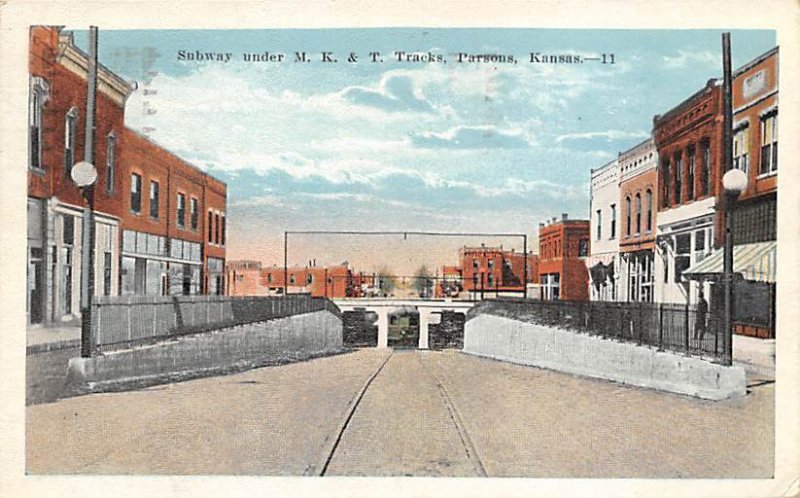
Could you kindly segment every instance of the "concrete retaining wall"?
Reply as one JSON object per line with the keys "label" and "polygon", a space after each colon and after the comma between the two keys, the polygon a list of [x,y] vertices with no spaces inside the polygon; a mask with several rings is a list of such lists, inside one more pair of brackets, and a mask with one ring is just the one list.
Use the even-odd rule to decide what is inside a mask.
{"label": "concrete retaining wall", "polygon": [[156,383],[160,381],[241,370],[250,367],[335,353],[343,349],[341,318],[328,311],[319,311],[290,317],[255,323],[184,337],[153,345],[111,352],[90,358],[73,358],[69,361],[67,381],[72,390],[84,392],[105,390],[119,385]]}
{"label": "concrete retaining wall", "polygon": [[516,321],[512,319],[484,314],[469,320],[465,327],[464,352],[514,363],[540,367],[573,374],[606,379],[618,382],[714,400],[746,394],[746,381],[744,369],[738,366],[726,367],[701,359],[668,352],[659,352],[654,349],[540,325]]}

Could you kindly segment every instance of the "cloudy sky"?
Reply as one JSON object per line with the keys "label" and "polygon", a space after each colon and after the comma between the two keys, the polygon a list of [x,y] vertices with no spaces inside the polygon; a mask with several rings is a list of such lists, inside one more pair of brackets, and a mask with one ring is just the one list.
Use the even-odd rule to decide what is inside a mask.
{"label": "cloudy sky", "polygon": [[[229,259],[250,258],[269,264],[282,262],[283,230],[414,230],[527,233],[534,245],[538,222],[565,212],[575,218],[588,218],[589,172],[649,136],[653,115],[665,112],[721,73],[720,32],[707,30],[629,30],[387,29],[183,31],[103,31],[100,26],[100,62],[139,86],[128,102],[126,124],[228,183]],[[388,263],[398,265],[401,273],[418,263],[432,243],[391,238],[355,240],[333,237],[292,238],[290,263],[301,263],[315,257],[320,264],[348,261],[366,270]],[[732,32],[734,68],[775,46],[773,31],[736,31]],[[522,249],[516,239],[439,240],[427,263],[435,266],[455,257],[453,249],[464,243],[500,243]],[[592,57],[613,53],[615,63],[551,64],[529,63],[531,52]],[[456,63],[455,53],[514,55],[518,63]],[[396,51],[441,54],[446,62],[397,62],[391,54]],[[232,53],[229,62],[179,60],[178,51]],[[244,62],[242,53],[286,53],[284,63]],[[294,63],[294,52],[306,51],[312,62]],[[322,51],[333,52],[336,63],[320,62]],[[368,53],[380,51],[384,63],[371,63]],[[76,43],[84,48],[86,32],[76,32]],[[359,62],[346,61],[353,52]]]}

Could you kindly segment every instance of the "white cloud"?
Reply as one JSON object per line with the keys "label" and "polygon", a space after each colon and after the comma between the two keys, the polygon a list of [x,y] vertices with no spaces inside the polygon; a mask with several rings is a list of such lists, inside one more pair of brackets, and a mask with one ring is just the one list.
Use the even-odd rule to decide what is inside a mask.
{"label": "white cloud", "polygon": [[629,139],[642,139],[648,137],[650,133],[640,130],[635,131],[613,130],[608,130],[604,131],[589,132],[575,133],[571,133],[559,135],[555,140],[559,144],[565,141],[582,140],[604,139],[608,141]]}
{"label": "white cloud", "polygon": [[679,50],[677,55],[669,56],[662,56],[663,66],[668,69],[676,69],[685,67],[691,65],[706,65],[710,68],[714,69],[711,74],[715,74],[718,66],[721,64],[721,57],[709,51],[689,51]]}

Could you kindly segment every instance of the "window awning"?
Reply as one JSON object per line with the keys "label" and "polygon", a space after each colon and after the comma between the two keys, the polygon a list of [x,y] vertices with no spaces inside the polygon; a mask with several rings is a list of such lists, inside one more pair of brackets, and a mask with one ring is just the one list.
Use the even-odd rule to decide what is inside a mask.
{"label": "window awning", "polygon": [[[733,272],[742,274],[743,278],[747,280],[775,283],[776,279],[777,241],[764,242],[738,245],[734,246],[733,265]],[[709,256],[684,271],[683,275],[690,279],[703,279],[716,276],[723,273],[723,249],[717,249]]]}

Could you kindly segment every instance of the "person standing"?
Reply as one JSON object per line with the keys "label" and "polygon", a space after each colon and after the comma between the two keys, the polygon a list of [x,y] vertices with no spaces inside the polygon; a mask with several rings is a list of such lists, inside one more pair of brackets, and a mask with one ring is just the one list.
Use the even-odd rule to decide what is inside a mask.
{"label": "person standing", "polygon": [[708,304],[704,297],[703,289],[701,284],[699,293],[696,312],[694,339],[699,339],[702,341],[706,332],[706,321],[708,309]]}

